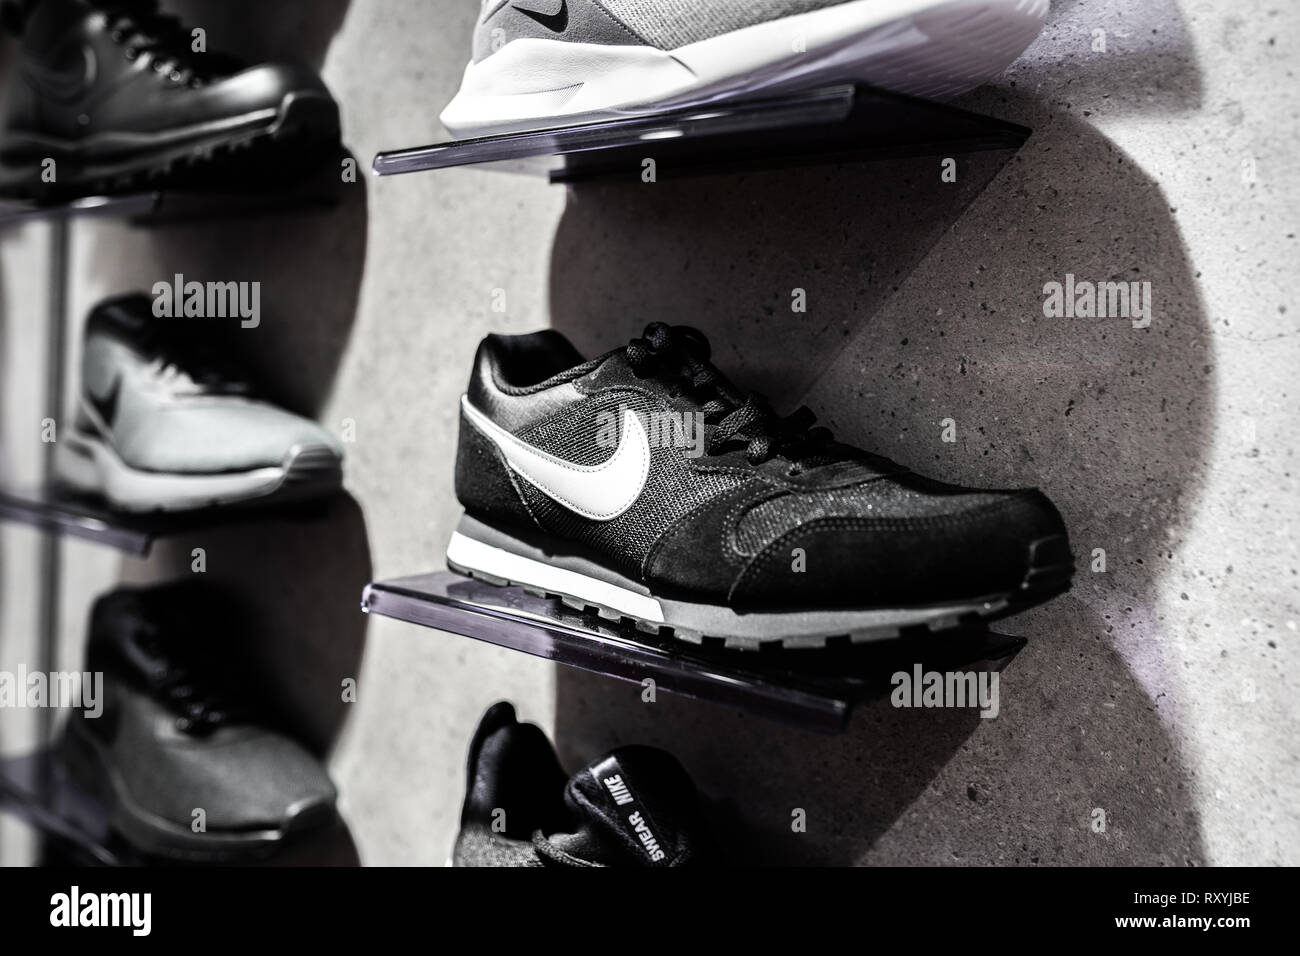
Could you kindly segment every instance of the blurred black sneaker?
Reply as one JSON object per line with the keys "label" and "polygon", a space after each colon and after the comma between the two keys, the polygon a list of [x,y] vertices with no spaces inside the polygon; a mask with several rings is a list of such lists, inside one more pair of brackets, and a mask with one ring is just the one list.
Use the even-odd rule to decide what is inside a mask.
{"label": "blurred black sneaker", "polygon": [[167,184],[248,186],[301,174],[302,167],[339,152],[339,110],[320,78],[308,68],[282,63],[251,65],[217,52],[196,52],[193,32],[173,17],[158,12],[155,0],[37,0],[23,24],[18,60],[7,84],[6,122],[0,144],[0,191],[19,197],[66,198]]}
{"label": "blurred black sneaker", "polygon": [[113,829],[141,854],[179,859],[226,860],[258,857],[336,821],[335,789],[321,763],[302,746],[275,729],[248,703],[247,680],[231,671],[221,638],[239,624],[221,598],[203,585],[187,583],[148,590],[123,590],[98,599],[92,612],[86,670],[103,674],[103,713],[94,719],[77,710],[68,720],[64,753],[74,777],[108,801]]}
{"label": "blurred black sneaker", "polygon": [[661,867],[695,865],[707,862],[697,795],[693,784],[676,759],[661,750],[640,746],[620,747],[566,779],[554,749],[538,726],[518,723],[513,705],[502,701],[488,710],[475,733],[469,752],[467,791],[452,861],[455,866]]}
{"label": "blurred black sneaker", "polygon": [[73,426],[65,430],[56,446],[56,478],[66,489],[103,498],[114,508],[130,512],[191,510],[217,505],[283,503],[324,498],[337,492],[342,483],[342,448],[320,424],[259,399],[237,371],[231,340],[240,332],[206,319],[155,319],[151,299],[142,293],[105,300],[95,307],[86,323],[81,362],[81,390]]}
{"label": "blurred black sneaker", "polygon": [[885,459],[836,442],[807,409],[780,418],[761,396],[738,391],[710,362],[710,345],[697,330],[655,323],[629,345],[587,362],[554,330],[519,336],[489,336],[479,348],[462,410],[455,490],[466,512],[447,548],[449,568],[491,583],[519,585],[611,619],[628,618],[642,628],[697,642],[709,636],[737,647],[821,645],[834,636],[863,641],[895,637],[909,628],[945,629],[1023,609],[1066,588],[1074,569],[1065,526],[1051,502],[1037,490],[987,491],[956,487],[921,477]]}

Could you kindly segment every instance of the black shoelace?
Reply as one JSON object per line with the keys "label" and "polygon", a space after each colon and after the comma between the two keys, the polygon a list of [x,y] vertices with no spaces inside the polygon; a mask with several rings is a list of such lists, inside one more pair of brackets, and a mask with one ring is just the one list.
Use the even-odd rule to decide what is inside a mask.
{"label": "black shoelace", "polygon": [[124,47],[127,57],[134,59],[145,53],[152,54],[152,66],[159,74],[168,74],[174,82],[199,85],[211,78],[221,58],[194,52],[191,32],[176,16],[158,13],[155,0],[114,0],[104,5],[111,37]]}
{"label": "black shoelace", "polygon": [[789,460],[795,473],[803,466],[835,459],[833,435],[826,427],[814,427],[815,415],[804,406],[782,418],[772,410],[766,398],[758,393],[740,394],[710,362],[711,348],[704,334],[689,326],[671,326],[659,322],[650,324],[640,338],[633,339],[626,348],[627,361],[639,379],[662,374],[682,382],[669,393],[676,398],[685,388],[699,401],[706,425],[714,426],[704,449],[707,455],[716,455],[734,442],[744,442],[749,463],[756,466],[779,456]]}
{"label": "black shoelace", "polygon": [[242,372],[228,336],[233,333],[214,329],[195,328],[189,324],[197,320],[162,319],[155,321],[140,344],[152,358],[164,366],[171,366],[184,373],[203,393],[252,396],[254,390]]}
{"label": "black shoelace", "polygon": [[240,717],[241,709],[222,692],[205,683],[194,674],[201,669],[191,662],[179,660],[163,648],[156,631],[147,625],[141,625],[136,634],[136,642],[148,654],[163,665],[162,672],[149,681],[154,697],[177,716],[176,729],[192,736],[205,736],[227,723]]}

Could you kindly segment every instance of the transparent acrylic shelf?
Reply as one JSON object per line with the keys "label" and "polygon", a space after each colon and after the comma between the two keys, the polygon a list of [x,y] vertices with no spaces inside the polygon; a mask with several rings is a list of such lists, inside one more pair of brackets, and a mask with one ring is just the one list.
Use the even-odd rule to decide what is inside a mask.
{"label": "transparent acrylic shelf", "polygon": [[110,832],[107,809],[99,799],[74,783],[64,769],[56,751],[45,750],[20,757],[0,758],[0,810],[21,820],[56,843],[62,856],[82,865],[113,866],[131,865],[134,855]]}
{"label": "transparent acrylic shelf", "polygon": [[174,861],[139,854],[112,830],[110,808],[96,795],[78,783],[56,747],[18,757],[0,758],[0,811],[25,823],[44,837],[40,865],[71,866],[241,865],[276,866],[358,866],[360,861],[349,828],[341,819],[316,831],[261,850],[242,859]]}
{"label": "transparent acrylic shelf", "polygon": [[383,176],[471,165],[542,176],[557,184],[607,178],[640,179],[645,159],[654,158],[657,178],[688,174],[957,152],[1020,148],[1031,133],[1028,128],[932,102],[859,85],[847,84],[810,91],[749,100],[717,101],[669,111],[517,133],[509,133],[378,153],[372,166],[376,175]]}
{"label": "transparent acrylic shelf", "polygon": [[661,691],[714,701],[818,731],[837,732],[845,728],[854,705],[889,695],[892,675],[920,663],[925,670],[999,671],[1025,646],[1026,640],[979,630],[958,631],[877,643],[806,650],[740,651],[686,643],[671,637],[649,635],[569,609],[556,600],[535,597],[518,588],[499,588],[445,571],[370,584],[363,594],[362,610],[478,640],[637,684],[650,677]]}
{"label": "transparent acrylic shelf", "polygon": [[132,514],[112,511],[96,500],[69,494],[56,489],[47,488],[31,491],[9,491],[0,489],[0,520],[25,524],[45,531],[98,543],[137,557],[146,557],[157,540],[180,534],[274,517],[315,518],[324,513],[336,498],[281,505],[274,504],[213,508],[187,512]]}
{"label": "transparent acrylic shelf", "polygon": [[330,209],[340,204],[345,186],[335,164],[332,168],[327,165],[298,181],[277,186],[241,187],[237,181],[228,188],[202,188],[166,187],[112,195],[93,196],[47,201],[0,198],[0,227],[38,221],[96,218],[124,220],[140,227],[178,222],[195,222],[256,217],[280,213]]}

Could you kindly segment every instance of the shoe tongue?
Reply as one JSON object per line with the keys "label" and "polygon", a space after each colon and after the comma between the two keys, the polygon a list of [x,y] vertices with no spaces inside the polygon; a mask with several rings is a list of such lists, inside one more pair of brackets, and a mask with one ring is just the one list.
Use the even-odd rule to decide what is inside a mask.
{"label": "shoe tongue", "polygon": [[157,11],[159,5],[158,0],[100,0],[99,4],[93,4],[107,10],[138,13]]}
{"label": "shoe tongue", "polygon": [[123,659],[133,669],[149,684],[153,685],[164,679],[169,671],[171,664],[157,634],[144,628],[122,634],[118,647]]}
{"label": "shoe tongue", "polygon": [[577,772],[566,785],[565,802],[577,818],[575,832],[549,835],[540,842],[539,851],[548,855],[552,847],[563,855],[592,865],[655,867],[680,866],[698,856],[699,813],[695,787],[681,765],[667,753],[650,747],[631,746],[617,749]]}
{"label": "shoe tongue", "polygon": [[[117,611],[104,617],[104,635],[115,647],[120,658],[139,675],[151,683],[162,679],[182,659],[200,663],[210,656],[208,629],[214,626],[218,614],[203,591],[186,583],[143,592],[126,592],[109,597]],[[196,624],[195,616],[203,621]]]}
{"label": "shoe tongue", "polygon": [[[101,2],[91,4],[102,9],[109,14],[115,14],[144,20],[159,15],[159,0],[101,0]],[[146,26],[142,21],[141,26]]]}

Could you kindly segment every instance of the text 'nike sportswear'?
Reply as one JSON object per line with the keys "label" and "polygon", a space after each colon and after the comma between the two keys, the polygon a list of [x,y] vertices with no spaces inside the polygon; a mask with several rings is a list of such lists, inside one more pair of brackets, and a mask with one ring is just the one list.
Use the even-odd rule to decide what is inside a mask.
{"label": "text 'nike sportswear'", "polygon": [[650,868],[700,865],[711,861],[712,847],[704,844],[702,818],[695,786],[679,763],[669,753],[646,746],[622,746],[590,763],[567,779],[551,744],[538,726],[518,723],[513,705],[502,701],[492,706],[481,720],[470,746],[466,795],[452,862],[459,867],[621,867]]}
{"label": "text 'nike sportswear'", "polygon": [[458,93],[442,114],[442,123],[455,135],[476,136],[597,120],[755,94],[814,88],[836,82],[855,81],[917,96],[945,99],[987,82],[1008,66],[1039,34],[1049,0],[484,0],[473,41],[473,53]]}
{"label": "text 'nike sportswear'", "polygon": [[1074,569],[1065,527],[1054,506],[1038,491],[977,491],[931,481],[877,456],[837,443],[806,408],[784,419],[775,415],[761,396],[738,392],[709,361],[709,343],[694,329],[655,324],[627,346],[585,363],[565,337],[551,330],[520,336],[489,336],[480,346],[462,407],[455,490],[466,512],[446,551],[449,568],[492,583],[520,585],[612,619],[629,618],[643,629],[668,631],[687,641],[721,637],[729,646],[819,646],[835,636],[862,641],[898,636],[906,627],[940,629],[1038,604],[1066,587]]}

